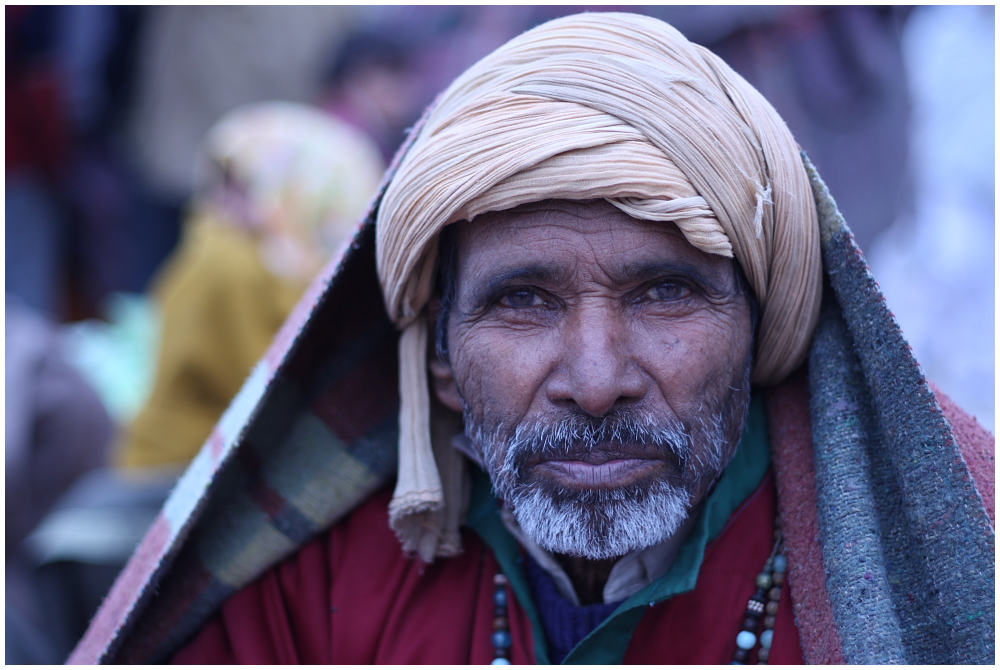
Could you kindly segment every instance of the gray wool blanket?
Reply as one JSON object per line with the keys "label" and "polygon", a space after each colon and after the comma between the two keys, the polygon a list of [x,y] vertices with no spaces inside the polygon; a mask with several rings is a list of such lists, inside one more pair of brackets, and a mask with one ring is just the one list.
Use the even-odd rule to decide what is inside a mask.
{"label": "gray wool blanket", "polygon": [[994,529],[982,498],[950,426],[826,188],[807,159],[819,211],[825,279],[822,313],[809,354],[810,412],[823,563],[844,659],[853,663],[994,663]]}
{"label": "gray wool blanket", "polygon": [[[788,582],[806,660],[820,663],[994,663],[994,639],[993,436],[928,385],[832,199],[806,158],[819,210],[825,279],[823,310],[805,369],[766,393],[779,507],[790,564]],[[374,221],[379,195],[353,241],[314,283],[180,482],[70,658],[70,663],[162,662],[195,633],[226,598],[340,518],[395,475],[398,404],[395,331],[384,312],[374,267]]]}

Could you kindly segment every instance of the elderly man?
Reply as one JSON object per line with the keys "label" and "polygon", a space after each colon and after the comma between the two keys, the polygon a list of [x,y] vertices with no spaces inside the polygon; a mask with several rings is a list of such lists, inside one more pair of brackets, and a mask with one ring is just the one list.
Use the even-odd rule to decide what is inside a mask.
{"label": "elderly man", "polygon": [[71,660],[290,663],[438,663],[637,662],[643,663],[960,662],[993,660],[993,437],[926,384],[829,195],[773,109],[725,64],[660,21],[624,14],[587,14],[552,21],[513,40],[460,76],[415,128],[355,244],[306,299],[217,428],[99,613]]}

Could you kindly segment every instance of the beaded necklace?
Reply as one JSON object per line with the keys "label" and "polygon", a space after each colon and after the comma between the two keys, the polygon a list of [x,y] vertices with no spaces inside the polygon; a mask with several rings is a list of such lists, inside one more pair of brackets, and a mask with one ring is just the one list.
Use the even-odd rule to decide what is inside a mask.
{"label": "beaded necklace", "polygon": [[509,629],[508,608],[508,598],[506,588],[508,581],[505,575],[498,572],[494,578],[494,621],[492,639],[495,657],[491,664],[502,665],[510,664],[510,649],[512,645],[512,637]]}
{"label": "beaded necklace", "polygon": [[[757,664],[768,664],[776,620],[788,560],[782,553],[783,536],[779,520],[775,518],[775,544],[762,572],[756,578],[757,592],[749,599],[741,630],[736,637],[736,648],[731,664],[746,664],[750,662],[751,653],[758,644]],[[510,664],[510,652],[513,640],[509,629],[507,579],[505,575],[499,572],[494,577],[494,615],[492,639],[495,657],[491,664],[498,665]],[[762,622],[763,627],[758,636]]]}
{"label": "beaded necklace", "polygon": [[[749,599],[745,613],[742,628],[736,638],[736,649],[733,656],[732,664],[746,664],[750,662],[751,653],[758,644],[757,657],[757,664],[768,664],[776,620],[788,559],[782,554],[783,536],[779,520],[775,518],[775,544],[762,572],[756,578],[757,592]],[[758,636],[762,618],[762,629]]]}

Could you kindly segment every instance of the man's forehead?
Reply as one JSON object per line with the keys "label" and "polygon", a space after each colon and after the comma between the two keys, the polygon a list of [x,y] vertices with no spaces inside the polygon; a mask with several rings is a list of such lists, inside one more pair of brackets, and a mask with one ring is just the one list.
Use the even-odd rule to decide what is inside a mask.
{"label": "man's forehead", "polygon": [[[626,232],[640,235],[648,239],[667,239],[694,253],[702,253],[689,244],[676,225],[671,222],[657,222],[634,219],[604,199],[583,201],[563,200],[547,200],[528,203],[504,211],[484,213],[473,220],[458,222],[460,243],[467,247],[470,240],[487,251],[492,243],[514,242],[527,251],[537,251],[542,254],[552,250],[545,247],[545,240],[553,235],[559,235],[561,230],[569,230],[575,233],[617,233]],[[615,249],[607,249],[610,254]],[[524,237],[529,230],[531,235]]]}
{"label": "man's forehead", "polygon": [[721,289],[727,287],[731,278],[730,259],[706,253],[692,246],[674,223],[635,219],[605,200],[580,201],[551,200],[531,203],[507,210],[482,215],[473,221],[459,223],[458,272],[477,287],[483,282],[491,285],[515,279],[562,283],[577,279],[602,277],[617,284],[633,284],[665,273],[676,272],[698,276]]}

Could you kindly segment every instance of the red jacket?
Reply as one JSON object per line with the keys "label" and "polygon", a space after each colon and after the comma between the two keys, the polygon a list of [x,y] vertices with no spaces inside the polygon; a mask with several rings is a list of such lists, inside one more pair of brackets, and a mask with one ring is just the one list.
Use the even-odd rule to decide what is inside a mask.
{"label": "red jacket", "polygon": [[[389,529],[387,509],[392,490],[387,489],[369,499],[350,516],[233,596],[188,645],[175,654],[174,663],[343,664],[392,663],[489,664],[493,658],[493,578],[500,566],[493,551],[475,532],[465,528],[462,555],[427,565],[403,555],[394,533]],[[629,642],[630,623],[609,627],[601,644],[612,647],[626,645],[624,663],[726,664],[731,661],[747,601],[756,590],[755,579],[772,549],[775,502],[773,479],[769,473],[756,491],[733,515],[722,533],[708,545],[695,589],[646,608]],[[783,590],[770,661],[775,664],[804,663],[787,588]],[[509,626],[514,640],[511,659],[514,664],[536,663],[535,639],[526,607],[510,592]]]}

